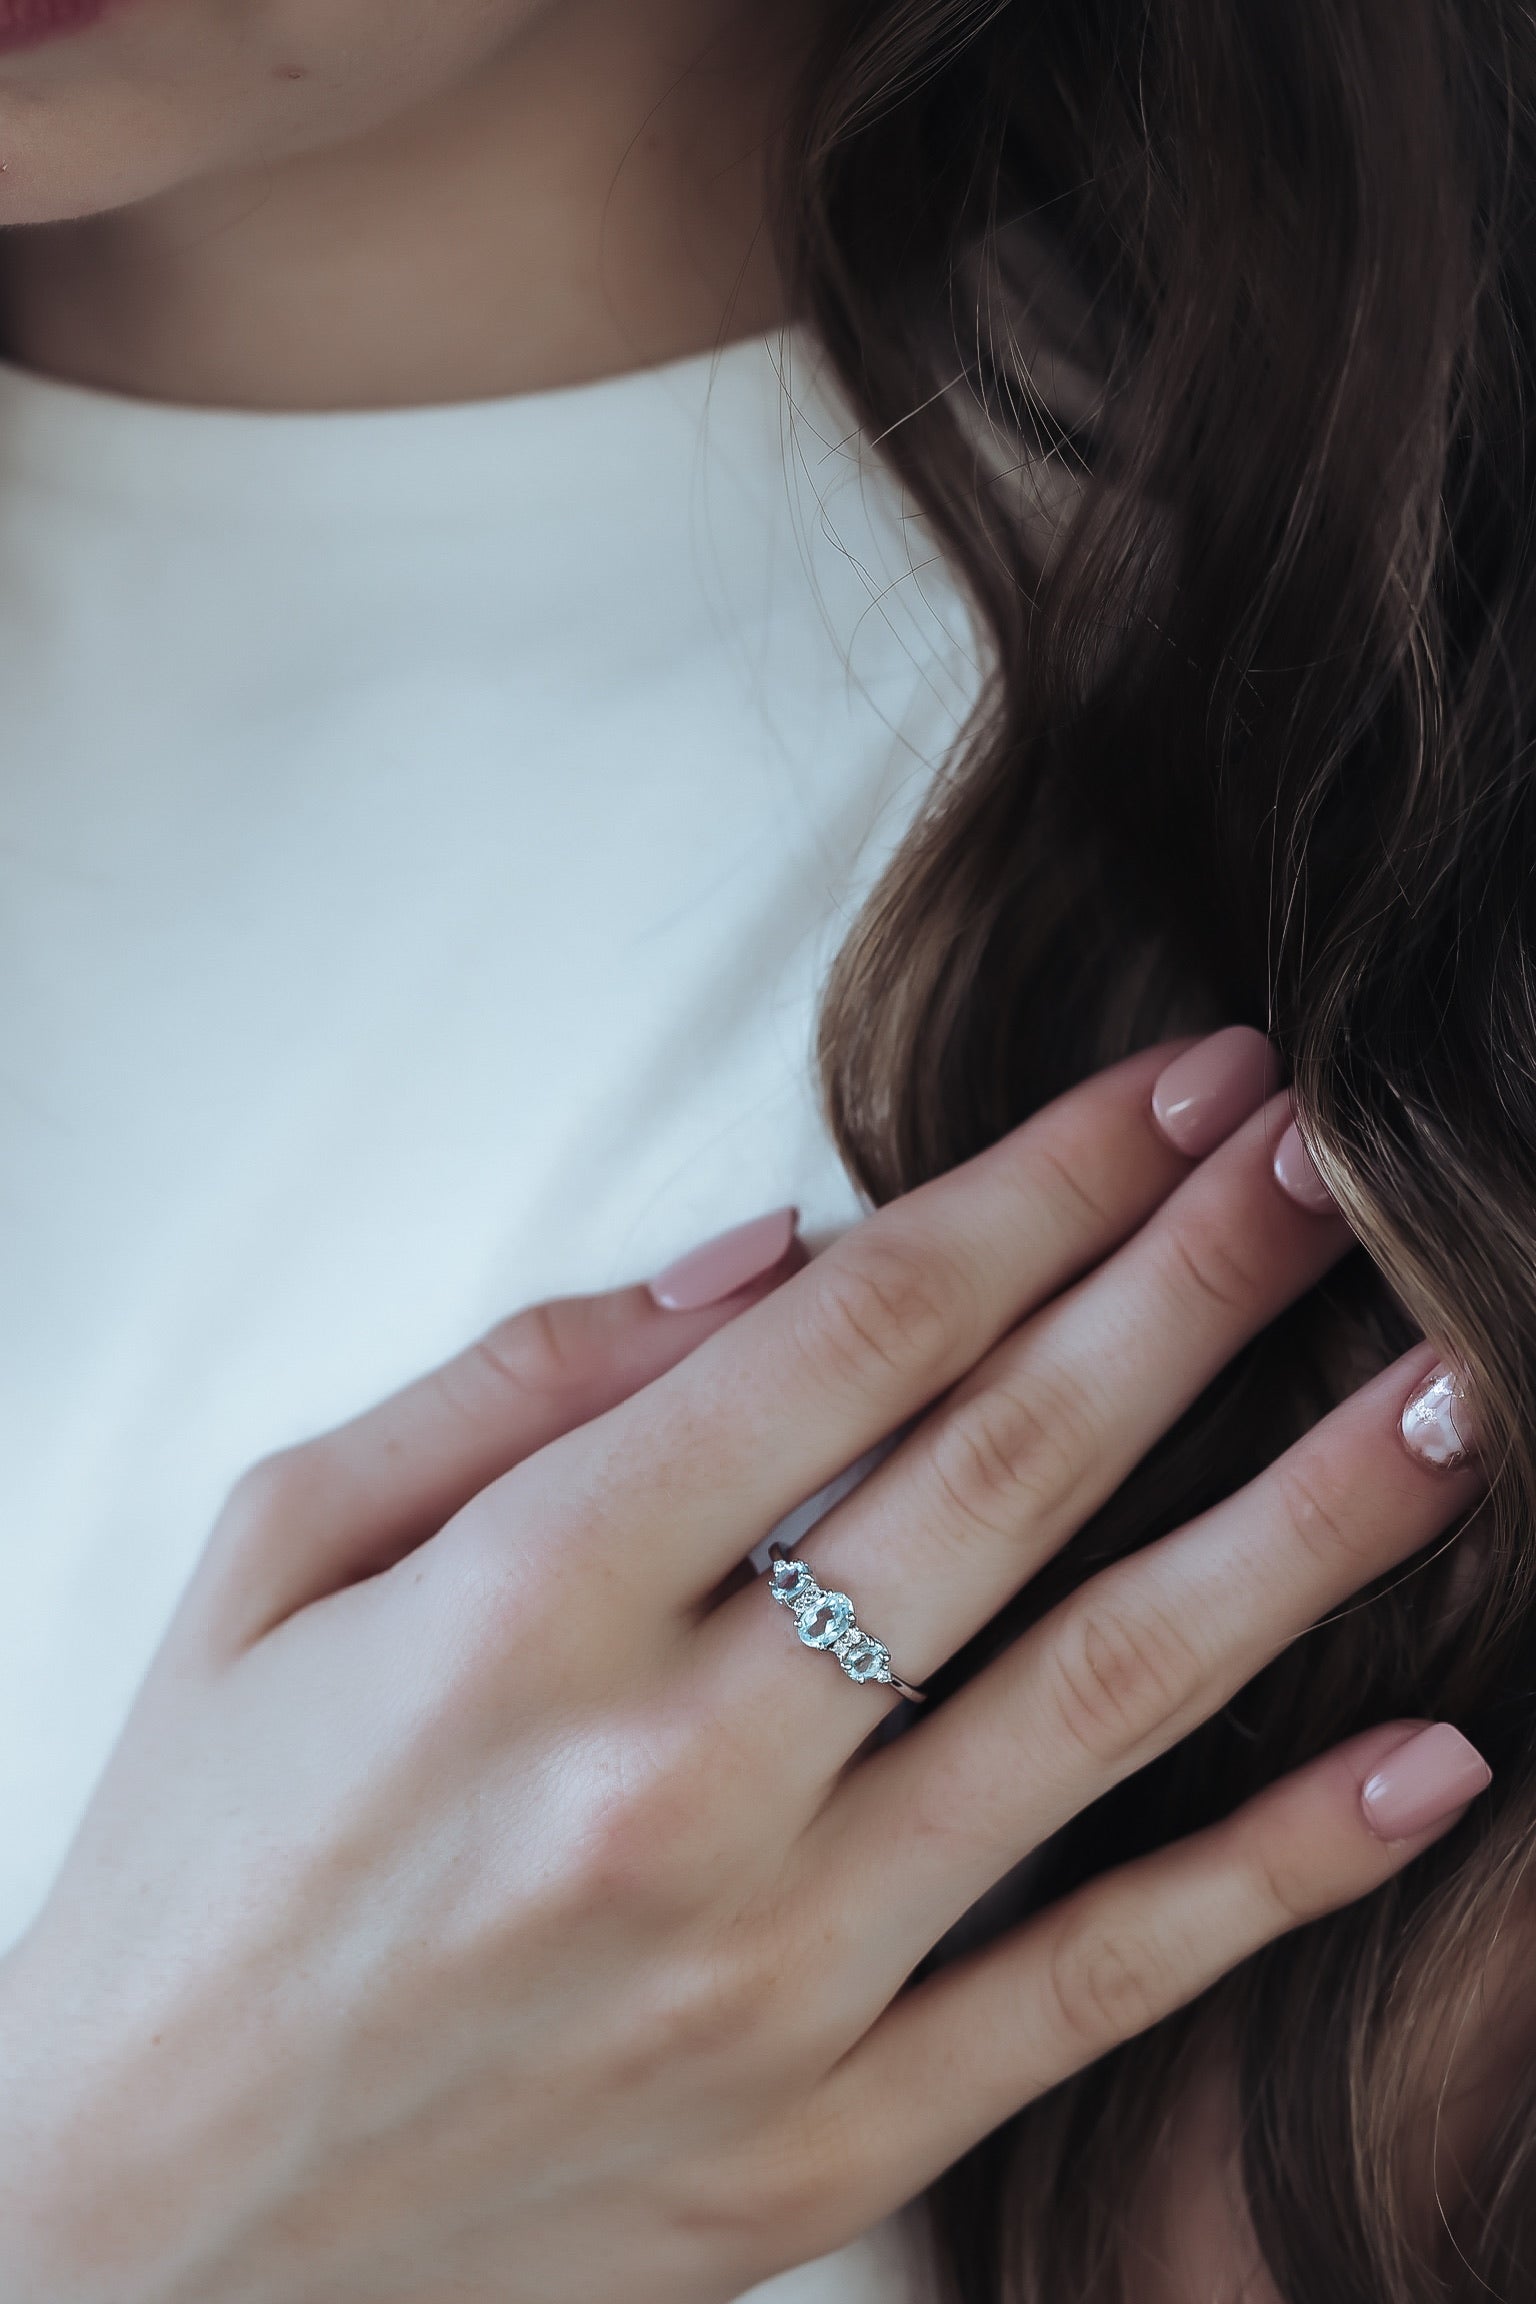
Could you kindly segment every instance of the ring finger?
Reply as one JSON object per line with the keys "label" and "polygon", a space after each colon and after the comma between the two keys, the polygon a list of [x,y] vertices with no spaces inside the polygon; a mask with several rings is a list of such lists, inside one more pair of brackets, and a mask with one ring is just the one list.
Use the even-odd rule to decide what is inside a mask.
{"label": "ring finger", "polygon": [[[852,1596],[859,1626],[888,1647],[895,1672],[919,1683],[994,1615],[1110,1494],[1243,1344],[1322,1277],[1351,1242],[1341,1218],[1304,1210],[1275,1183],[1272,1148],[1290,1119],[1287,1099],[1277,1097],[1202,1165],[1122,1249],[1004,1340],[853,1495],[822,1522],[803,1546],[823,1589]],[[759,1589],[740,1592],[704,1628],[706,1666],[722,1674],[721,1700],[760,1718],[782,1709],[790,1675],[807,1792],[842,1765],[880,1717],[874,1689],[852,1687],[832,1657],[799,1655]]]}

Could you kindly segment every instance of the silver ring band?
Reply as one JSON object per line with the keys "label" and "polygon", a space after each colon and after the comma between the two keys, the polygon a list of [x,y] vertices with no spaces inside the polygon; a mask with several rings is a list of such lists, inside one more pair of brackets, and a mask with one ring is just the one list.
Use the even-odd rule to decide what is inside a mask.
{"label": "silver ring band", "polygon": [[888,1649],[856,1625],[852,1600],[844,1593],[823,1589],[809,1566],[775,1543],[769,1547],[770,1565],[765,1582],[774,1601],[794,1611],[798,1636],[805,1646],[830,1653],[853,1682],[889,1685],[910,1703],[925,1702],[925,1694],[894,1673]]}

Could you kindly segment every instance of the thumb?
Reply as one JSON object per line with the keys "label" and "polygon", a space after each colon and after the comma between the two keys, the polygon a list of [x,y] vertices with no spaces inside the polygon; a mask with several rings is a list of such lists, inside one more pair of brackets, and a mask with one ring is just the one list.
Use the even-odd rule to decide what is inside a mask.
{"label": "thumb", "polygon": [[646,1286],[539,1304],[506,1319],[453,1359],[339,1428],[261,1461],[237,1483],[188,1595],[185,1626],[221,1654],[251,1644],[282,1619],[331,1592],[383,1571],[426,1540],[487,1485],[550,1442],[610,1409],[661,1375],[807,1262],[791,1207],[724,1233]]}

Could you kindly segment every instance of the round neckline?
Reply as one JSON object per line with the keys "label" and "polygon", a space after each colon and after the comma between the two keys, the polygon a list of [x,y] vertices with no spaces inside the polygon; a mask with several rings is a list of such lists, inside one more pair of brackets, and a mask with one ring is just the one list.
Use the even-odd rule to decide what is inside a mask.
{"label": "round neckline", "polygon": [[780,435],[785,382],[793,369],[796,397],[821,398],[823,363],[792,327],[650,367],[505,397],[358,410],[260,410],[146,400],[52,377],[0,359],[0,490],[24,487],[118,503],[144,499],[255,517],[417,504],[423,512],[505,516],[531,501],[590,501],[593,488],[616,490],[632,501],[679,484],[679,457],[694,458],[706,439],[712,458],[760,460],[765,426]]}
{"label": "round neckline", "polygon": [[503,394],[475,394],[458,398],[386,405],[326,408],[275,408],[161,399],[55,376],[0,354],[0,392],[69,406],[126,421],[138,418],[223,426],[291,428],[394,424],[403,421],[459,417],[520,408],[534,410],[616,394],[645,380],[663,384],[729,368],[742,358],[782,344],[786,349],[800,334],[792,325],[657,362],[644,364],[562,384]]}

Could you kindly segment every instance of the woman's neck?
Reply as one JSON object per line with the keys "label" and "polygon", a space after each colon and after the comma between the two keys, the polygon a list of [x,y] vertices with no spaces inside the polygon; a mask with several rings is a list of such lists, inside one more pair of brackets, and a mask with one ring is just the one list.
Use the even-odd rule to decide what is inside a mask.
{"label": "woman's neck", "polygon": [[765,218],[765,179],[795,68],[794,9],[766,12],[729,0],[587,0],[549,10],[475,78],[356,140],[83,220],[13,231],[0,257],[6,350],[46,374],[147,398],[274,409],[408,405],[490,397],[568,384],[676,357],[774,325],[783,301]]}

